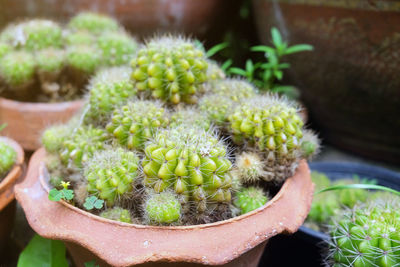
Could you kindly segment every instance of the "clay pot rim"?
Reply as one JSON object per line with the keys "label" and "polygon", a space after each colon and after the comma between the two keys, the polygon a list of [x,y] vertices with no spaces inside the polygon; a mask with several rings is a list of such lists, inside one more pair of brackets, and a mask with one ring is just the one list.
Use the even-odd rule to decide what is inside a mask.
{"label": "clay pot rim", "polygon": [[62,106],[66,105],[70,105],[84,101],[84,97],[75,100],[67,101],[55,102],[51,103],[45,102],[27,102],[9,99],[10,98],[0,97],[0,102],[2,102],[3,106],[12,107],[20,106],[22,105],[28,111],[26,112],[30,112],[31,110],[35,112],[39,111],[38,107],[42,106],[43,108],[41,109],[50,110],[57,110],[62,108]]}
{"label": "clay pot rim", "polygon": [[[20,145],[17,142],[10,138],[2,136],[0,136],[0,141],[4,142],[9,145],[14,149],[17,154],[17,156],[16,161],[11,169],[1,181],[0,184],[0,192],[6,191],[8,187],[10,187],[14,184],[16,183],[22,172],[22,167],[24,163],[24,151]],[[0,210],[6,206],[8,205],[8,204],[11,200],[3,204],[4,203],[0,203]],[[12,199],[14,198],[13,196]]]}
{"label": "clay pot rim", "polygon": [[[57,201],[66,207],[73,211],[89,217],[101,222],[111,224],[127,227],[130,227],[140,229],[146,228],[147,229],[164,230],[162,229],[175,230],[184,230],[214,227],[222,224],[229,223],[242,220],[252,216],[253,215],[261,212],[266,209],[280,199],[283,193],[290,184],[292,180],[288,178],[281,187],[276,195],[271,199],[263,206],[252,211],[229,219],[224,220],[211,223],[181,226],[162,226],[146,225],[129,223],[121,222],[105,218],[99,216],[84,210],[78,207],[74,206],[63,200]],[[48,173],[48,172],[44,162],[42,161],[39,167],[39,179],[42,186],[48,194],[50,190]],[[45,150],[44,148],[40,148],[40,150]]]}

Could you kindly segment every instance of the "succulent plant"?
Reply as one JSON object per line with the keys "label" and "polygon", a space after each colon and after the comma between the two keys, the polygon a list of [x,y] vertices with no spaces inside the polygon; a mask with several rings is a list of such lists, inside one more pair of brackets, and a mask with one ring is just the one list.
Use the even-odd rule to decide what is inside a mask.
{"label": "succulent plant", "polygon": [[35,61],[33,57],[30,53],[23,51],[14,51],[9,53],[2,58],[0,62],[0,75],[5,82],[16,89],[23,86],[30,84],[33,80],[35,72]]}
{"label": "succulent plant", "polygon": [[150,40],[143,48],[141,48],[133,59],[131,65],[133,69],[132,78],[135,86],[138,90],[151,95],[153,98],[162,99],[170,103],[177,104],[181,102],[189,103],[193,103],[197,101],[196,95],[202,90],[201,87],[207,79],[207,60],[202,50],[197,48],[193,42],[182,38],[168,37],[163,37]]}
{"label": "succulent plant", "polygon": [[134,55],[137,47],[135,40],[127,34],[122,32],[106,32],[98,37],[97,44],[101,51],[103,60],[105,65],[110,66],[119,66],[127,64],[131,59]]}
{"label": "succulent plant", "polygon": [[174,193],[167,191],[158,193],[154,192],[150,192],[144,204],[144,215],[145,221],[149,224],[157,224],[155,225],[170,224],[178,221],[181,217],[181,211],[182,207],[178,199]]}
{"label": "succulent plant", "polygon": [[123,222],[128,223],[132,223],[131,215],[129,211],[129,210],[121,208],[122,207],[112,207],[114,208],[104,210],[104,211],[100,213],[100,216],[107,219]]}
{"label": "succulent plant", "polygon": [[90,195],[94,195],[101,199],[105,200],[108,206],[110,207],[121,198],[127,198],[131,195],[134,188],[133,184],[138,175],[138,171],[139,157],[134,152],[125,150],[121,148],[115,149],[112,148],[96,152],[95,152],[91,158],[85,163],[84,170],[84,175],[88,183],[87,190]]}
{"label": "succulent plant", "polygon": [[118,23],[112,18],[105,15],[88,12],[82,12],[72,18],[68,24],[68,28],[72,30],[79,31],[87,31],[93,34],[99,34],[105,31],[115,31],[119,29]]}
{"label": "succulent plant", "polygon": [[65,35],[65,40],[68,46],[85,45],[90,45],[94,43],[95,41],[95,37],[90,33],[86,31],[74,31],[72,32],[68,32],[66,36]]}
{"label": "succulent plant", "polygon": [[235,168],[238,177],[242,183],[255,183],[261,179],[265,174],[264,167],[264,163],[262,159],[257,153],[251,152],[242,152],[236,156]]}
{"label": "succulent plant", "polygon": [[248,98],[254,97],[256,95],[256,91],[255,87],[251,84],[243,80],[239,79],[225,79],[210,83],[208,90],[212,93],[221,95],[226,96],[236,102],[240,102]]}
{"label": "succulent plant", "polygon": [[105,69],[99,71],[89,82],[88,107],[86,113],[86,121],[89,121],[94,124],[104,124],[105,121],[108,121],[114,109],[125,104],[129,98],[133,97],[136,93],[130,80],[130,67],[113,67]]}
{"label": "succulent plant", "polygon": [[47,152],[53,153],[57,153],[60,152],[63,147],[63,145],[64,141],[68,138],[72,131],[71,126],[71,124],[61,124],[59,125],[55,125],[51,126],[44,131],[41,138],[41,141]]}
{"label": "succulent plant", "polygon": [[397,266],[400,261],[400,256],[399,252],[400,246],[400,209],[398,201],[381,201],[377,200],[366,205],[362,206],[346,211],[338,221],[334,224],[330,230],[331,241],[329,259],[329,263],[335,266],[352,266],[356,267],[363,266],[379,266],[383,267],[392,266]]}
{"label": "succulent plant", "polygon": [[259,96],[249,99],[241,105],[237,106],[234,111],[229,117],[230,124],[228,128],[233,137],[233,141],[238,144],[245,144],[249,147],[253,147],[265,154],[265,168],[268,173],[263,178],[268,181],[280,182],[293,175],[298,161],[302,156],[301,144],[303,135],[303,122],[297,112],[296,106],[285,99],[270,95]]}
{"label": "succulent plant", "polygon": [[229,115],[235,106],[235,102],[230,98],[226,96],[218,94],[205,94],[199,101],[199,108],[201,112],[208,115],[208,118],[212,121],[217,125],[221,126],[225,124],[228,120]]}
{"label": "succulent plant", "polygon": [[101,63],[101,55],[97,48],[91,46],[85,45],[77,45],[75,46],[71,46],[67,49],[66,53],[67,61],[68,65],[80,72],[83,72],[83,74],[92,74]]}
{"label": "succulent plant", "polygon": [[35,54],[36,64],[39,71],[40,72],[55,73],[60,72],[64,65],[65,59],[65,55],[64,51],[60,49],[59,49],[50,48],[39,51]]}
{"label": "succulent plant", "polygon": [[209,131],[207,132],[203,129],[196,129],[196,127],[178,127],[159,131],[153,140],[146,143],[145,150],[146,156],[142,163],[145,177],[143,182],[145,186],[152,188],[157,192],[161,192],[171,187],[177,194],[194,201],[196,208],[199,212],[205,211],[207,207],[207,202],[222,203],[231,201],[231,178],[227,173],[230,169],[232,164],[228,158],[226,148],[218,138]]}
{"label": "succulent plant", "polygon": [[8,53],[12,50],[12,48],[9,44],[2,42],[0,42],[0,59],[5,55]]}
{"label": "succulent plant", "polygon": [[62,161],[65,165],[72,166],[80,168],[82,164],[88,161],[96,151],[104,149],[106,142],[108,138],[106,133],[101,129],[95,128],[90,125],[88,126],[81,126],[76,129],[63,143],[62,148],[60,154]]}
{"label": "succulent plant", "polygon": [[186,125],[191,126],[189,125],[194,125],[206,130],[210,129],[211,125],[211,121],[210,120],[206,114],[201,112],[200,110],[192,108],[183,108],[185,109],[180,109],[175,112],[171,115],[171,121],[170,126],[173,127],[185,124]]}
{"label": "succulent plant", "polygon": [[142,149],[146,141],[151,138],[158,128],[167,126],[169,122],[167,111],[162,107],[161,103],[147,100],[134,100],[129,102],[125,105],[119,108],[115,109],[109,124],[106,127],[107,131],[113,135],[117,139],[119,143],[130,149]]}
{"label": "succulent plant", "polygon": [[[333,192],[336,193],[338,200],[340,204],[345,206],[351,208],[358,203],[361,203],[366,201],[369,195],[369,194],[368,190],[362,189],[341,189],[343,190],[338,190]],[[356,177],[352,179],[340,179],[333,183],[334,186],[341,185],[345,185],[363,183]]]}
{"label": "succulent plant", "polygon": [[236,193],[236,196],[234,201],[234,205],[238,208],[240,209],[240,213],[243,214],[247,213],[260,207],[261,207],[267,203],[268,199],[267,195],[265,194],[261,188],[251,186],[247,188],[244,188],[240,191]]}
{"label": "succulent plant", "polygon": [[16,162],[17,154],[13,148],[4,142],[0,140],[0,180],[11,168],[15,163]]}
{"label": "succulent plant", "polygon": [[209,60],[208,63],[207,76],[209,81],[214,81],[221,80],[225,79],[226,76],[225,73],[219,66],[216,62]]}

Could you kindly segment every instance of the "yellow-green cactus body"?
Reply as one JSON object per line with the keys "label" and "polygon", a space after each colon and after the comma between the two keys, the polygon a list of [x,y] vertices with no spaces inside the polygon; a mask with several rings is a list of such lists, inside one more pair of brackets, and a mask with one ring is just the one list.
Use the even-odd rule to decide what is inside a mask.
{"label": "yellow-green cactus body", "polygon": [[208,118],[212,121],[217,125],[221,126],[225,124],[228,120],[228,118],[233,109],[235,105],[235,101],[228,97],[223,95],[217,94],[206,94],[200,99],[199,104],[199,108],[203,113],[208,115]]}
{"label": "yellow-green cactus body", "polygon": [[81,31],[87,31],[93,34],[99,34],[105,31],[114,31],[118,30],[119,26],[117,22],[112,18],[105,15],[95,13],[87,12],[82,12],[72,18],[68,24],[68,28],[72,30]]}
{"label": "yellow-green cactus body", "polygon": [[66,124],[63,124],[59,125],[54,125],[46,129],[42,135],[41,140],[41,141],[47,152],[53,153],[55,152],[59,152],[63,148],[63,144],[64,142],[72,132],[71,125]]}
{"label": "yellow-green cactus body", "polygon": [[234,203],[235,206],[240,209],[241,214],[244,214],[263,206],[267,203],[268,199],[266,195],[261,188],[250,186],[252,187],[244,188],[240,191],[236,193],[236,197]]}
{"label": "yellow-green cactus body", "polygon": [[100,213],[100,216],[107,219],[123,222],[128,223],[132,223],[131,215],[129,211],[129,210],[121,208],[122,207],[115,207],[111,209],[108,209]]}
{"label": "yellow-green cactus body", "polygon": [[160,103],[152,101],[138,100],[134,100],[129,102],[125,105],[119,108],[115,109],[110,122],[106,127],[107,131],[113,135],[117,139],[120,144],[132,149],[143,149],[144,143],[151,138],[158,129],[167,126],[169,122],[168,115],[165,109]]}
{"label": "yellow-green cactus body", "polygon": [[5,177],[3,177],[11,168],[15,163],[17,156],[17,154],[13,148],[4,142],[0,141],[0,180]]}
{"label": "yellow-green cactus body", "polygon": [[66,34],[65,40],[68,46],[83,45],[90,45],[94,43],[95,42],[95,38],[93,35],[86,31],[75,31],[73,32],[68,32],[67,36]]}
{"label": "yellow-green cactus body", "polygon": [[244,101],[249,98],[256,96],[256,90],[254,86],[248,82],[240,79],[225,79],[223,80],[216,81],[210,84],[208,90],[212,93],[221,95],[226,96],[233,100],[233,101],[238,102]]}
{"label": "yellow-green cactus body", "polygon": [[216,81],[225,79],[226,76],[224,71],[220,68],[216,62],[209,60],[208,63],[207,76],[209,81]]}
{"label": "yellow-green cactus body", "polygon": [[117,200],[124,197],[127,198],[132,192],[134,188],[133,184],[138,175],[138,168],[139,158],[134,152],[126,151],[122,148],[116,149],[109,149],[97,152],[86,162],[84,169],[84,175],[88,183],[87,189],[89,194],[94,194],[99,198],[105,200],[108,206],[112,207]]}
{"label": "yellow-green cactus body", "polygon": [[201,90],[201,87],[207,79],[207,63],[206,58],[202,50],[198,49],[192,42],[180,38],[166,37],[150,40],[143,48],[141,48],[131,62],[132,70],[132,79],[136,88],[141,91],[150,95],[154,98],[161,99],[170,103],[177,104],[181,102],[189,103],[193,103],[197,101],[197,96]]}
{"label": "yellow-green cactus body", "polygon": [[6,83],[12,86],[22,86],[31,83],[33,80],[35,72],[35,62],[34,58],[30,53],[23,51],[13,51],[4,56],[0,61],[0,75]]}
{"label": "yellow-green cactus body", "polygon": [[0,42],[0,59],[12,50],[12,48],[9,44],[2,42]]}
{"label": "yellow-green cactus body", "polygon": [[178,221],[181,217],[181,205],[178,199],[175,194],[170,192],[166,191],[165,192],[157,193],[152,192],[149,196],[145,203],[144,209],[145,215],[144,213],[145,220],[152,224],[170,224]]}
{"label": "yellow-green cactus body", "polygon": [[137,47],[135,40],[127,34],[119,32],[106,32],[98,37],[97,44],[102,54],[103,63],[108,66],[119,66],[123,65],[128,64],[134,55]]}
{"label": "yellow-green cactus body", "polygon": [[97,48],[86,45],[75,45],[77,46],[72,46],[67,49],[67,62],[70,67],[86,74],[92,74],[100,66],[101,62],[101,55]]}
{"label": "yellow-green cactus body", "polygon": [[177,194],[185,196],[194,201],[199,211],[205,211],[207,201],[216,203],[227,202],[231,202],[231,181],[230,176],[226,174],[230,169],[232,164],[227,157],[227,152],[225,147],[214,135],[201,129],[197,129],[192,126],[192,128],[180,127],[160,131],[153,140],[146,143],[145,151],[146,157],[142,163],[144,175],[144,185],[152,188],[157,192],[161,192],[171,187]]}
{"label": "yellow-green cactus body", "polygon": [[190,126],[197,126],[205,130],[206,130],[210,129],[211,125],[211,121],[210,120],[206,114],[201,112],[200,110],[192,108],[184,108],[186,109],[181,109],[175,112],[171,115],[171,122],[170,126],[173,127],[178,126],[184,124]]}
{"label": "yellow-green cactus body", "polygon": [[49,73],[60,72],[64,66],[65,58],[65,53],[63,50],[59,49],[49,48],[50,49],[46,49],[39,51],[35,54],[35,58],[37,66],[39,72],[47,72]]}

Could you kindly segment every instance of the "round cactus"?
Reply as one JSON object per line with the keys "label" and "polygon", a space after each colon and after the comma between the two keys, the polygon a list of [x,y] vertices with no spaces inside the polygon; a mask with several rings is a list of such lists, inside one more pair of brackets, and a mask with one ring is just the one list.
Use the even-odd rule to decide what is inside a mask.
{"label": "round cactus", "polygon": [[130,80],[130,67],[111,67],[113,68],[104,69],[96,73],[96,75],[89,81],[89,87],[88,102],[89,106],[86,112],[86,121],[96,124],[104,124],[104,121],[108,120],[113,110],[117,107],[121,106],[127,102],[129,98],[133,97],[136,93]]}
{"label": "round cactus", "polygon": [[89,32],[83,31],[78,31],[74,32],[68,32],[68,33],[65,38],[66,43],[70,46],[81,45],[90,45],[94,43],[95,41],[95,37],[91,34]]}
{"label": "round cactus", "polygon": [[151,192],[145,202],[144,207],[144,215],[145,221],[151,224],[170,224],[178,221],[181,217],[181,205],[178,199],[174,193],[167,191],[158,193]]}
{"label": "round cactus", "polygon": [[0,42],[0,59],[5,55],[8,53],[12,50],[12,47],[6,43],[2,42]]}
{"label": "round cactus", "polygon": [[245,183],[254,183],[260,180],[265,174],[264,167],[264,163],[259,155],[255,153],[249,152],[244,152],[236,156],[235,170],[237,170],[237,174],[241,181]]}
{"label": "round cactus", "polygon": [[225,79],[226,76],[225,73],[219,66],[216,62],[209,60],[208,63],[207,76],[209,81],[214,81],[221,80]]}
{"label": "round cactus", "polygon": [[399,252],[400,246],[400,207],[398,201],[387,201],[383,202],[379,201],[375,201],[365,206],[356,208],[345,212],[340,220],[338,220],[330,230],[331,241],[329,263],[335,266],[352,266],[356,267],[363,266],[378,266],[382,267],[397,266],[400,261],[400,256]]}
{"label": "round cactus", "polygon": [[59,73],[62,69],[64,65],[65,57],[65,55],[64,51],[59,49],[49,48],[50,49],[45,49],[37,52],[35,55],[36,62],[37,66],[39,72],[54,73]]}
{"label": "round cactus", "polygon": [[113,207],[115,208],[108,209],[100,213],[100,216],[107,219],[123,222],[128,223],[132,223],[131,215],[129,211],[129,210],[121,208],[122,207]]}
{"label": "round cactus", "polygon": [[320,141],[318,137],[310,130],[304,130],[303,132],[303,136],[301,146],[302,153],[303,157],[307,159],[307,160],[311,160],[314,156],[318,154],[320,150]]}
{"label": "round cactus", "polygon": [[252,98],[242,104],[237,106],[234,111],[229,117],[229,131],[232,133],[234,142],[254,147],[260,151],[265,153],[265,158],[267,175],[263,176],[264,180],[280,182],[293,175],[298,161],[302,157],[301,147],[301,143],[303,135],[303,122],[297,112],[295,105],[289,102],[285,99],[270,95]]}
{"label": "round cactus", "polygon": [[0,75],[3,79],[8,84],[16,89],[16,87],[23,87],[33,82],[35,71],[35,61],[33,57],[30,53],[23,51],[14,51],[9,53],[2,58],[0,62]]}
{"label": "round cactus", "polygon": [[207,63],[206,58],[202,50],[198,49],[191,41],[180,38],[166,37],[153,39],[137,52],[131,63],[133,70],[132,75],[132,79],[136,88],[141,91],[151,94],[152,97],[159,99],[175,104],[182,102],[189,103],[193,103],[197,101],[196,95],[201,91],[201,86],[207,79],[206,73],[207,71]]}
{"label": "round cactus", "polygon": [[[340,204],[345,206],[351,208],[357,204],[357,203],[361,203],[366,201],[369,195],[369,194],[368,190],[362,189],[344,189],[342,190],[338,190],[333,192],[336,193],[338,200]],[[353,178],[355,179],[342,179],[338,180],[332,185],[336,186],[343,185],[356,184],[363,183],[357,178]]]}
{"label": "round cactus", "polygon": [[8,172],[15,163],[17,156],[17,154],[13,148],[4,142],[0,141],[0,181],[7,172]]}
{"label": "round cactus", "polygon": [[140,100],[136,100],[128,102],[128,103],[120,108],[115,109],[110,122],[106,127],[107,131],[112,134],[117,139],[119,143],[131,149],[142,149],[144,145],[144,142],[151,138],[156,130],[161,127],[166,127],[169,122],[168,115],[166,111],[159,102]]}
{"label": "round cactus", "polygon": [[76,46],[72,46],[67,49],[67,61],[68,65],[80,72],[82,72],[85,74],[92,74],[101,63],[101,56],[99,51],[95,48],[90,46],[84,45],[78,45]]}
{"label": "round cactus", "polygon": [[72,30],[83,31],[87,31],[93,34],[99,34],[105,31],[115,31],[119,29],[118,23],[114,19],[110,17],[105,15],[88,12],[83,12],[73,17],[68,24],[68,28]]}
{"label": "round cactus", "polygon": [[181,109],[175,112],[171,115],[171,122],[170,126],[173,127],[185,124],[189,126],[194,125],[206,130],[210,129],[211,125],[211,122],[206,114],[203,113],[199,110],[192,108],[184,108],[186,109]]}
{"label": "round cactus", "polygon": [[67,124],[63,124],[59,125],[54,125],[46,129],[42,135],[41,140],[41,141],[47,152],[53,153],[54,152],[59,152],[63,148],[63,144],[64,142],[72,132],[71,125]]}
{"label": "round cactus", "polygon": [[88,183],[87,189],[89,194],[93,194],[106,201],[107,205],[110,207],[118,200],[122,198],[127,198],[131,195],[134,188],[133,184],[138,175],[138,170],[139,159],[137,155],[133,152],[120,148],[116,149],[109,149],[97,152],[86,162],[84,169],[84,175]]}
{"label": "round cactus", "polygon": [[250,186],[252,187],[244,188],[240,191],[236,193],[236,197],[234,203],[235,206],[240,209],[241,214],[244,214],[256,209],[266,204],[268,200],[268,198],[261,188]]}
{"label": "round cactus", "polygon": [[243,80],[239,79],[226,79],[217,81],[210,84],[208,89],[210,93],[218,94],[221,95],[226,96],[232,99],[233,101],[238,102],[242,101],[248,98],[254,97],[256,95],[256,91],[255,87],[251,84]]}
{"label": "round cactus", "polygon": [[223,125],[228,121],[228,117],[232,110],[235,105],[235,101],[228,97],[223,95],[217,94],[206,94],[200,99],[199,104],[199,108],[203,113],[208,115],[209,119],[217,125]]}
{"label": "round cactus", "polygon": [[101,51],[104,64],[108,66],[119,66],[127,64],[131,60],[135,53],[137,45],[134,39],[128,35],[124,33],[118,32],[105,32],[98,38],[97,43]]}
{"label": "round cactus", "polygon": [[91,126],[82,126],[76,129],[76,131],[66,139],[63,143],[61,151],[60,156],[62,160],[65,165],[69,165],[77,167],[82,167],[82,163],[84,163],[88,161],[96,151],[104,149],[105,143],[107,140],[107,134],[103,130],[95,128]]}
{"label": "round cactus", "polygon": [[227,157],[227,152],[225,146],[212,134],[202,129],[196,129],[196,127],[178,127],[159,131],[154,139],[145,144],[145,151],[146,156],[142,163],[145,177],[143,182],[145,186],[153,188],[157,192],[161,192],[169,188],[173,188],[176,194],[188,197],[195,202],[197,210],[201,212],[206,210],[208,201],[218,203],[231,201],[231,178],[227,173],[230,169],[232,164]]}

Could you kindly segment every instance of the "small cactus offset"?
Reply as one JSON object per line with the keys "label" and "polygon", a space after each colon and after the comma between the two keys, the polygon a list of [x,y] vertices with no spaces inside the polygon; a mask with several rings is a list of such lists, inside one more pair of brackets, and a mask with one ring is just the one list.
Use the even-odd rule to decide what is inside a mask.
{"label": "small cactus offset", "polygon": [[106,31],[115,31],[119,29],[118,23],[112,18],[105,15],[88,12],[82,12],[71,19],[68,25],[68,29],[75,31],[86,31],[92,34],[99,34]]}
{"label": "small cactus offset", "polygon": [[106,127],[107,131],[113,135],[117,139],[120,144],[125,146],[130,149],[143,149],[145,142],[150,139],[158,128],[166,127],[169,123],[168,114],[165,108],[158,102],[143,100],[129,101],[127,104],[115,110],[110,121]]}
{"label": "small cactus offset", "polygon": [[236,193],[236,198],[234,201],[234,205],[238,208],[240,209],[240,214],[244,214],[261,207],[267,203],[268,199],[267,195],[264,193],[262,189],[257,187],[251,186],[252,187],[244,188],[240,191]]}
{"label": "small cactus offset", "polygon": [[87,180],[88,185],[87,188],[89,195],[94,195],[101,199],[105,200],[105,201],[109,207],[113,206],[115,202],[121,199],[126,199],[130,197],[134,188],[133,184],[138,175],[138,170],[139,158],[134,152],[126,151],[122,148],[114,149],[110,148],[105,150],[96,152],[85,164],[84,171],[84,175]]}
{"label": "small cactus offset", "polygon": [[151,142],[146,143],[145,150],[146,158],[142,161],[144,176],[144,185],[152,188],[157,192],[161,192],[171,187],[176,193],[194,201],[198,211],[202,212],[206,210],[208,202],[222,203],[231,201],[231,181],[230,176],[226,174],[230,169],[232,164],[227,157],[227,151],[225,147],[213,134],[202,129],[183,127],[179,127],[160,131]]}
{"label": "small cactus offset", "polygon": [[24,90],[28,86],[34,81],[35,67],[36,67],[34,57],[29,53],[25,51],[13,51],[6,54],[0,61],[0,75],[3,80],[8,84],[16,89]]}
{"label": "small cactus offset", "polygon": [[211,126],[211,122],[207,115],[206,114],[201,112],[200,110],[192,108],[184,108],[186,109],[182,109],[178,110],[171,115],[171,121],[170,126],[173,127],[177,126],[182,125],[194,126],[199,127],[205,130],[209,130]]}
{"label": "small cactus offset", "polygon": [[65,42],[66,42],[68,46],[85,45],[90,45],[95,42],[95,36],[94,36],[90,33],[86,31],[76,31],[72,32],[68,32],[68,33],[65,37]]}
{"label": "small cactus offset", "polygon": [[102,57],[105,65],[110,66],[119,66],[128,64],[131,59],[134,55],[137,47],[137,45],[133,38],[128,35],[129,34],[118,32],[106,32],[98,37],[97,44],[102,54]]}
{"label": "small cactus offset", "polygon": [[215,123],[216,125],[221,126],[225,125],[228,120],[229,115],[233,109],[236,104],[232,99],[226,96],[218,94],[205,94],[199,101],[199,107],[200,111],[207,115],[209,119]]}
{"label": "small cactus offset", "polygon": [[251,84],[243,80],[239,79],[225,79],[211,83],[208,89],[211,93],[222,95],[231,98],[233,101],[238,102],[247,101],[244,99],[250,98],[255,96],[256,92],[255,87]]}
{"label": "small cactus offset", "polygon": [[257,153],[251,152],[244,152],[236,156],[235,170],[238,177],[242,183],[255,183],[265,176],[266,174],[264,170],[264,166],[265,164],[262,159]]}
{"label": "small cactus offset", "polygon": [[66,50],[67,63],[70,67],[80,73],[80,76],[86,76],[85,75],[93,74],[98,66],[101,64],[101,55],[97,48],[87,45],[77,45],[75,46],[71,46]]}
{"label": "small cactus offset", "polygon": [[63,147],[63,145],[64,141],[68,138],[72,131],[71,129],[72,123],[68,124],[54,125],[46,129],[43,133],[41,139],[41,141],[47,152],[53,153],[57,153],[60,152]]}
{"label": "small cactus offset", "polygon": [[197,102],[197,96],[202,89],[201,87],[207,79],[206,73],[208,64],[204,52],[200,49],[196,48],[195,44],[188,40],[182,38],[170,37],[162,37],[150,40],[143,48],[141,48],[131,62],[132,70],[132,79],[136,88],[140,91],[157,99],[161,99],[172,104],[185,103],[193,103]]}
{"label": "small cactus offset", "polygon": [[102,129],[98,129],[91,126],[82,126],[77,128],[75,132],[64,141],[60,152],[60,156],[63,163],[68,166],[78,167],[78,168],[82,167],[82,164],[88,161],[96,151],[103,150],[105,146],[105,142],[108,140],[108,136]]}
{"label": "small cactus offset", "polygon": [[166,191],[158,193],[150,191],[144,204],[144,219],[145,223],[159,225],[172,224],[176,223],[177,225],[182,216],[181,211],[182,207],[176,195],[170,191]]}
{"label": "small cactus offset", "polygon": [[100,216],[104,218],[121,222],[130,223],[132,223],[132,219],[129,210],[121,208],[122,207],[115,207],[113,208],[104,210],[104,211],[100,213]]}
{"label": "small cactus offset", "polygon": [[365,266],[377,266],[381,267],[398,266],[400,259],[400,209],[398,201],[381,201],[377,200],[366,205],[346,211],[330,230],[331,242],[328,263],[334,266],[352,266],[356,267]]}
{"label": "small cactus offset", "polygon": [[208,63],[207,76],[209,81],[216,81],[225,79],[226,77],[225,73],[219,66],[216,62],[209,60]]}
{"label": "small cactus offset", "polygon": [[133,97],[136,93],[130,80],[130,67],[113,67],[99,71],[89,82],[88,106],[85,116],[86,121],[96,124],[103,124],[108,121],[114,109],[125,104],[129,98]]}
{"label": "small cactus offset", "polygon": [[3,177],[11,168],[15,163],[16,162],[17,154],[13,148],[4,142],[0,140],[0,180],[5,177]]}

